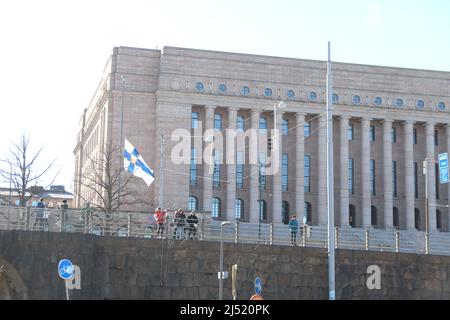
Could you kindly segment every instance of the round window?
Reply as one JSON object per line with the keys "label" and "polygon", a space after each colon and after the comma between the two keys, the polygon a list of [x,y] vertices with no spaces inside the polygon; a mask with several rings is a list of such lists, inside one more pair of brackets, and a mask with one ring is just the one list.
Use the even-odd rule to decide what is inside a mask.
{"label": "round window", "polygon": [[270,88],[265,88],[263,92],[264,96],[267,97],[271,97],[272,95],[272,89]]}
{"label": "round window", "polygon": [[353,95],[352,98],[352,103],[356,105],[359,105],[361,101],[361,99],[359,95]]}
{"label": "round window", "polygon": [[382,98],[378,96],[374,98],[374,104],[377,106],[381,106],[382,104]]}
{"label": "round window", "polygon": [[245,96],[248,96],[250,92],[250,90],[248,86],[242,86],[240,90],[241,94]]}
{"label": "round window", "polygon": [[317,93],[313,91],[312,91],[308,93],[308,99],[311,101],[316,101],[317,97]]}
{"label": "round window", "polygon": [[337,103],[339,100],[339,95],[335,93],[333,93],[332,96],[332,101],[333,103]]}
{"label": "round window", "polygon": [[425,104],[423,100],[419,99],[418,101],[417,99],[416,106],[419,110],[420,109],[424,109]]}
{"label": "round window", "polygon": [[201,82],[197,82],[195,85],[195,90],[198,92],[203,92],[204,90],[204,84]]}
{"label": "round window", "polygon": [[225,93],[227,91],[227,87],[226,85],[222,83],[223,84],[220,84],[218,88],[221,93]]}
{"label": "round window", "polygon": [[293,99],[295,98],[295,94],[294,90],[289,89],[288,91],[287,89],[287,95],[288,99]]}
{"label": "round window", "polygon": [[398,97],[395,101],[395,106],[400,107],[404,106],[403,105],[403,100],[399,98]]}

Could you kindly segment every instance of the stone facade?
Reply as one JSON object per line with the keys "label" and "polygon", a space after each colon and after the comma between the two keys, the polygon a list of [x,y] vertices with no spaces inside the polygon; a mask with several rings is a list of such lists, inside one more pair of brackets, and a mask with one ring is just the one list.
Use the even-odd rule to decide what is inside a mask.
{"label": "stone facade", "polygon": [[[159,50],[120,47],[114,49],[108,62],[98,91],[81,119],[77,145],[75,149],[77,178],[83,172],[87,156],[95,154],[110,137],[116,142],[119,136],[121,99],[124,89],[124,136],[138,148],[146,161],[155,171],[156,180],[148,189],[142,181],[136,179],[137,189],[142,189],[145,197],[166,207],[187,207],[189,197],[199,210],[213,210],[223,219],[235,219],[235,199],[242,199],[241,220],[258,222],[258,198],[265,201],[267,210],[266,221],[278,222],[293,214],[302,216],[309,207],[307,215],[311,224],[326,224],[326,132],[324,115],[326,108],[326,62],[169,47]],[[448,208],[440,207],[448,204],[450,187],[434,182],[437,177],[434,166],[437,155],[450,150],[450,72],[444,72],[340,63],[333,63],[334,116],[333,120],[335,213],[336,224],[342,226],[412,229],[425,230],[425,178],[422,172],[422,162],[428,157],[429,221],[429,231],[449,231]],[[287,155],[287,189],[282,187],[280,174],[266,177],[266,187],[259,196],[257,164],[244,164],[243,186],[236,188],[235,165],[225,164],[221,166],[220,185],[215,183],[209,166],[198,163],[196,167],[197,183],[190,183],[190,164],[175,165],[170,158],[172,148],[178,143],[169,139],[175,129],[191,130],[191,113],[197,113],[204,131],[214,127],[215,120],[220,114],[222,130],[236,127],[235,119],[243,116],[245,129],[252,128],[259,129],[259,118],[266,118],[268,129],[273,128],[274,108],[283,99],[288,106],[279,112],[279,125],[288,120],[288,135],[281,135],[281,153]],[[304,191],[304,155],[311,158],[309,189]],[[305,136],[301,131],[307,122],[312,134]],[[350,163],[352,172],[353,187],[349,188]],[[212,198],[220,199],[220,206],[212,206]],[[121,75],[125,75],[125,87],[122,88]],[[82,194],[81,185],[77,184],[75,190]],[[204,140],[199,148],[204,149],[207,144]],[[161,158],[164,174],[161,180]],[[349,140],[349,125],[353,130]]]}
{"label": "stone facade", "polygon": [[[60,259],[68,258],[81,268],[81,290],[70,291],[71,299],[159,299],[214,300],[218,298],[219,243],[202,241],[175,241],[113,237],[66,233],[11,231],[0,231],[0,267],[4,266],[0,275],[0,298],[62,300],[66,298],[64,283],[57,275],[57,266]],[[450,257],[409,254],[336,250],[336,299],[450,299]],[[253,293],[254,277],[261,277],[263,284],[263,295],[265,299],[305,300],[310,299],[328,299],[327,252],[323,249],[260,245],[228,244],[224,245],[224,269],[229,272],[230,278],[224,281],[224,299],[231,299],[231,266],[238,264],[237,279],[238,300],[248,300]],[[366,270],[372,264],[380,267],[380,289],[369,290],[366,285],[369,275]]]}

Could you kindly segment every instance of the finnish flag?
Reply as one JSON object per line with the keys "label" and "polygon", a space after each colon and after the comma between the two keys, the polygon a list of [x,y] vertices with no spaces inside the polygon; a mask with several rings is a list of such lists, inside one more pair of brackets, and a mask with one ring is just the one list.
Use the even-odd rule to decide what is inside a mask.
{"label": "finnish flag", "polygon": [[137,150],[129,141],[125,139],[124,162],[124,166],[125,170],[131,174],[141,178],[145,181],[148,186],[154,181],[154,173],[152,169],[147,165],[142,157]]}

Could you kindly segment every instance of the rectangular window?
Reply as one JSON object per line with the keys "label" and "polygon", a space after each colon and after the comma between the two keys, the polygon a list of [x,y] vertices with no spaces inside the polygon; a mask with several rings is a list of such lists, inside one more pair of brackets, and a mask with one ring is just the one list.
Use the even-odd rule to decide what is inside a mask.
{"label": "rectangular window", "polygon": [[219,151],[214,150],[214,161],[213,180],[213,186],[218,188],[221,184],[221,168],[220,159],[221,159]]}
{"label": "rectangular window", "polygon": [[265,190],[266,188],[266,179],[265,172],[266,158],[266,154],[264,153],[260,153],[259,160],[259,189],[261,190]]}
{"label": "rectangular window", "polygon": [[438,130],[435,130],[434,133],[434,142],[435,146],[438,146]]}
{"label": "rectangular window", "polygon": [[375,141],[375,126],[371,126],[370,129],[370,141],[373,142]]}
{"label": "rectangular window", "polygon": [[289,121],[287,119],[283,119],[282,122],[282,134],[283,136],[287,136],[289,131]]}
{"label": "rectangular window", "polygon": [[304,191],[306,192],[310,192],[311,190],[310,180],[311,170],[311,166],[310,168],[311,162],[311,156],[309,155],[304,155]]}
{"label": "rectangular window", "polygon": [[196,150],[195,148],[191,148],[191,153],[190,172],[190,185],[197,185],[197,174],[196,159],[197,153],[196,155]]}
{"label": "rectangular window", "polygon": [[413,144],[417,144],[417,129],[413,129]]}
{"label": "rectangular window", "polygon": [[192,112],[191,117],[191,128],[194,129],[198,128],[199,113],[197,112]]}
{"label": "rectangular window", "polygon": [[267,119],[263,117],[260,117],[259,122],[259,127],[260,133],[265,134],[267,131]]}
{"label": "rectangular window", "polygon": [[239,131],[243,132],[244,130],[244,117],[242,116],[237,116],[237,131]]}
{"label": "rectangular window", "polygon": [[418,167],[417,162],[414,162],[414,185],[415,195],[415,199],[418,199]]}
{"label": "rectangular window", "polygon": [[435,165],[435,196],[436,200],[439,200],[440,196],[439,192],[440,180],[439,169],[439,165],[437,162]]}
{"label": "rectangular window", "polygon": [[375,196],[376,194],[376,183],[375,166],[375,161],[376,160],[372,159],[370,161],[370,176],[371,190],[372,196]]}
{"label": "rectangular window", "polygon": [[353,131],[353,125],[351,124],[349,124],[348,129],[348,140],[353,140],[354,136]]}
{"label": "rectangular window", "polygon": [[243,160],[243,152],[238,150],[237,155],[236,175],[236,188],[241,189],[243,188],[244,167]]}
{"label": "rectangular window", "polygon": [[311,126],[310,122],[305,120],[304,125],[304,137],[309,137],[311,134]]}
{"label": "rectangular window", "polygon": [[216,113],[214,116],[214,129],[218,130],[222,130],[222,118],[221,114]]}
{"label": "rectangular window", "polygon": [[396,143],[396,135],[397,137],[396,132],[396,127],[392,127],[391,131],[391,135],[392,143]]}
{"label": "rectangular window", "polygon": [[235,219],[241,219],[243,216],[242,212],[243,210],[243,201],[240,199],[236,199],[235,202]]}
{"label": "rectangular window", "polygon": [[282,154],[282,160],[281,175],[282,191],[288,191],[288,154]]}
{"label": "rectangular window", "polygon": [[348,177],[348,182],[349,192],[350,194],[354,194],[354,162],[352,158],[349,158],[348,169],[349,174]]}
{"label": "rectangular window", "polygon": [[393,196],[396,197],[397,197],[398,190],[397,185],[398,187],[397,180],[397,161],[393,160],[392,166],[393,168]]}

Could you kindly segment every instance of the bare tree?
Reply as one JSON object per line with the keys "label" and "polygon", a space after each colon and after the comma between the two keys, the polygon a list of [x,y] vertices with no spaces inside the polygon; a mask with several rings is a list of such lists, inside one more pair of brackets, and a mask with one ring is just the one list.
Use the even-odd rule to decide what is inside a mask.
{"label": "bare tree", "polygon": [[[0,174],[4,181],[13,186],[14,190],[18,192],[19,201],[19,205],[23,207],[26,206],[27,202],[31,199],[32,195],[29,191],[30,185],[39,183],[41,178],[48,174],[55,162],[56,158],[47,165],[41,167],[38,163],[43,147],[39,148],[37,152],[33,153],[30,149],[30,139],[26,134],[22,134],[19,143],[13,143],[9,149],[9,154],[5,155],[5,159],[1,159],[3,165],[0,169]],[[45,188],[46,188],[53,183],[59,173],[59,170],[50,182]]]}
{"label": "bare tree", "polygon": [[136,191],[131,186],[130,182],[133,177],[125,171],[122,165],[122,157],[119,147],[110,142],[105,145],[104,151],[98,153],[97,157],[90,156],[86,159],[88,164],[81,176],[79,181],[74,182],[80,184],[83,190],[82,192],[78,191],[78,194],[85,203],[89,203],[90,208],[95,209],[97,212],[95,216],[103,221],[105,230],[109,230],[120,218],[114,214],[122,210],[128,206],[145,205],[150,206],[151,204],[140,197]]}

